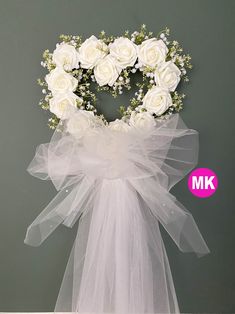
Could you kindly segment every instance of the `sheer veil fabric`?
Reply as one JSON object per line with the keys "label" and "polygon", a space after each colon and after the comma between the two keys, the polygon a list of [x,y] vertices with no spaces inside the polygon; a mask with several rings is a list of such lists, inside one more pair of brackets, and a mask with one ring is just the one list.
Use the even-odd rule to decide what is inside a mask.
{"label": "sheer veil fabric", "polygon": [[187,128],[178,114],[173,114],[168,119],[157,122],[155,127],[149,130],[141,130],[133,128],[127,132],[114,131],[106,127],[100,127],[89,131],[81,138],[76,138],[64,131],[55,131],[50,143],[42,144],[37,148],[35,156],[28,168],[30,174],[44,180],[51,180],[58,191],[56,196],[28,228],[25,239],[26,244],[38,246],[61,224],[72,227],[79,218],[78,231],[69,259],[55,307],[56,312],[98,313],[135,314],[152,313],[180,313],[166,251],[159,228],[159,223],[163,226],[180,250],[184,252],[195,252],[199,257],[210,252],[190,212],[169,192],[172,186],[184,177],[197,163],[198,147],[198,132]]}

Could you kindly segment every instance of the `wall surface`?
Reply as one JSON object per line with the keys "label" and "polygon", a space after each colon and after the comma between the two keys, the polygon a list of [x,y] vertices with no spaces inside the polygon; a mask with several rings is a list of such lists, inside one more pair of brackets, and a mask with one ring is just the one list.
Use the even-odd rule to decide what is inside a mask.
{"label": "wall surface", "polygon": [[[82,34],[85,38],[104,29],[110,34],[118,35],[127,29],[134,31],[143,23],[147,24],[148,28],[156,33],[167,25],[171,29],[171,36],[177,39],[192,56],[194,67],[190,75],[190,83],[181,87],[187,96],[181,116],[189,127],[198,130],[200,134],[200,156],[198,166],[212,168],[219,176],[219,188],[215,195],[207,199],[199,199],[191,195],[187,188],[187,178],[180,182],[172,192],[192,213],[211,250],[211,254],[199,259],[194,254],[182,254],[165,233],[164,236],[180,307],[182,312],[201,313],[235,313],[235,259],[234,240],[235,236],[234,191],[234,124],[235,107],[233,99],[234,85],[234,24],[235,0],[115,0],[68,0],[0,0],[0,168],[0,201],[0,311],[53,311],[54,306],[77,227],[71,229],[61,226],[38,248],[27,247],[23,242],[27,227],[57,193],[50,182],[41,181],[27,174],[26,169],[33,156],[37,145],[49,141],[53,132],[47,128],[47,113],[42,111],[37,104],[41,96],[41,91],[36,83],[36,79],[46,74],[40,64],[42,51],[47,48],[53,50],[60,34]],[[117,104],[109,95],[99,95],[103,111],[110,119],[115,117]],[[130,95],[125,95],[118,101],[128,100]]]}

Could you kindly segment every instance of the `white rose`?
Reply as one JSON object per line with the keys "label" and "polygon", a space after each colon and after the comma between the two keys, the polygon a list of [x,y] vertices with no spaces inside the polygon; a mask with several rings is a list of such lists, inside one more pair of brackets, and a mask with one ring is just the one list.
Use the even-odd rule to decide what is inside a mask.
{"label": "white rose", "polygon": [[155,72],[155,79],[156,85],[169,90],[170,91],[174,91],[176,88],[180,80],[181,71],[179,69],[172,61],[168,61],[163,63],[158,66]]}
{"label": "white rose", "polygon": [[168,90],[160,87],[153,87],[153,88],[149,90],[146,94],[143,99],[143,106],[148,112],[153,114],[160,115],[164,113],[172,104],[172,99],[170,94]]}
{"label": "white rose", "polygon": [[127,38],[123,37],[122,37],[115,39],[115,41],[109,45],[110,51],[110,55],[111,55],[115,58],[122,69],[123,69],[129,66],[133,66],[137,58],[137,47],[132,41]]}
{"label": "white rose", "polygon": [[94,75],[97,82],[100,86],[106,85],[107,84],[110,86],[112,86],[117,79],[121,70],[118,66],[115,60],[111,55],[107,55],[107,56],[100,60],[94,69]]}
{"label": "white rose", "polygon": [[52,59],[56,66],[61,67],[68,71],[70,71],[74,68],[78,68],[78,53],[74,46],[70,45],[66,43],[62,43],[57,46],[53,53]]}
{"label": "white rose", "polygon": [[145,130],[151,130],[155,125],[156,124],[154,118],[151,113],[147,112],[132,112],[130,118],[130,122],[129,120],[130,125],[136,128],[142,129]]}
{"label": "white rose", "polygon": [[71,116],[67,123],[67,132],[68,132],[74,136],[79,139],[80,138],[90,129],[92,129],[95,125],[95,117],[93,112],[84,110],[78,110],[75,114]]}
{"label": "white rose", "polygon": [[53,95],[55,93],[62,93],[71,91],[71,92],[75,90],[78,84],[78,82],[76,78],[75,78],[70,74],[65,72],[63,69],[59,68],[55,68],[55,69],[50,72],[50,73],[46,75],[45,79],[48,85],[48,89],[52,91]]}
{"label": "white rose", "polygon": [[128,124],[121,120],[117,119],[114,121],[110,122],[108,127],[112,130],[116,131],[127,132],[129,131],[130,127]]}
{"label": "white rose", "polygon": [[94,67],[100,59],[101,59],[107,55],[108,49],[107,45],[102,41],[98,39],[94,36],[92,35],[90,38],[86,39],[80,47],[79,50],[79,60],[81,63],[81,67],[86,69],[90,69]]}
{"label": "white rose", "polygon": [[56,94],[49,100],[50,110],[53,113],[59,118],[63,120],[66,119],[70,118],[70,117],[77,109],[77,101],[80,101],[82,104],[82,99],[73,93],[72,92],[69,92],[65,93],[58,93]]}
{"label": "white rose", "polygon": [[167,46],[165,44],[162,40],[157,40],[156,38],[152,38],[144,41],[142,43],[138,48],[138,59],[141,64],[145,66],[154,67],[164,61],[166,57],[168,50]]}

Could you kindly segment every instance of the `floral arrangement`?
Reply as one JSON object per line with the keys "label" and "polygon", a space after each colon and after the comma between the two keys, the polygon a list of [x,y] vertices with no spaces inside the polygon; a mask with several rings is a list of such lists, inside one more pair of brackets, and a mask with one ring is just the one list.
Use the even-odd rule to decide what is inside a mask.
{"label": "floral arrangement", "polygon": [[[181,79],[187,81],[187,70],[191,68],[190,56],[185,54],[177,41],[169,39],[169,28],[156,35],[148,31],[143,24],[139,31],[131,33],[127,31],[120,37],[108,36],[102,31],[98,37],[92,36],[83,42],[80,36],[61,35],[61,40],[51,54],[47,49],[44,53],[42,64],[49,72],[39,83],[43,88],[44,99],[39,102],[42,108],[50,111],[53,115],[49,120],[49,127],[56,129],[49,143],[40,144],[37,148],[33,159],[27,169],[29,173],[37,178],[51,180],[58,193],[28,227],[24,243],[33,246],[40,246],[60,224],[72,228],[79,219],[78,232],[75,238],[54,310],[55,312],[92,313],[169,313],[179,313],[179,307],[166,251],[159,226],[162,226],[182,252],[195,252],[198,257],[207,254],[209,250],[190,212],[170,193],[170,189],[196,166],[198,153],[198,132],[192,129],[188,129],[177,112],[182,109],[184,95],[175,91]],[[109,123],[96,109],[97,92],[102,91],[109,92],[114,97],[134,87],[136,91],[128,104],[119,106],[120,118]]]}
{"label": "floral arrangement", "polygon": [[[56,49],[51,53],[47,49],[43,54],[41,65],[49,71],[44,80],[38,79],[39,85],[43,87],[42,92],[45,96],[39,103],[42,108],[50,111],[53,115],[49,120],[49,127],[55,129],[61,120],[66,127],[68,132],[75,135],[80,134],[90,127],[103,125],[113,129],[125,131],[132,127],[146,128],[154,125],[156,119],[165,119],[170,115],[182,109],[184,94],[177,93],[176,88],[181,79],[188,82],[187,70],[192,68],[190,55],[183,53],[183,49],[177,41],[169,39],[169,29],[165,28],[156,36],[151,32],[147,31],[146,26],[142,25],[139,31],[131,33],[127,31],[120,37],[109,36],[103,31],[99,34],[98,38],[93,35],[83,42],[81,36],[60,35],[61,42],[56,45]],[[96,91],[108,91],[114,97],[122,94],[124,89],[131,90],[131,78],[138,70],[142,75],[142,81],[136,83],[137,91],[128,106],[121,105],[119,109],[122,118],[108,123],[103,115],[98,115],[95,105],[97,99],[96,92],[91,88],[95,85]]]}

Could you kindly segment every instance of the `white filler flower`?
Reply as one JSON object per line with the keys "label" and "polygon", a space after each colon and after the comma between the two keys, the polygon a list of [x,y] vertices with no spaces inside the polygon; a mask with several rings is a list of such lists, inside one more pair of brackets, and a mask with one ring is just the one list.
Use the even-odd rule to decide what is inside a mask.
{"label": "white filler flower", "polygon": [[73,93],[72,92],[68,92],[66,93],[58,93],[53,96],[50,100],[49,103],[50,107],[50,111],[55,114],[58,118],[64,120],[69,118],[76,112],[77,108],[77,102],[78,102],[82,103],[82,99]]}
{"label": "white filler flower", "polygon": [[60,43],[54,51],[52,57],[53,62],[55,63],[57,67],[61,67],[68,71],[70,71],[75,68],[78,68],[78,64],[79,62],[78,57],[78,53],[75,47],[66,43]]}
{"label": "white filler flower", "polygon": [[112,55],[116,60],[122,69],[123,69],[129,66],[133,66],[136,61],[137,57],[137,47],[132,41],[127,38],[123,37],[122,37],[115,39],[114,42],[109,45],[110,51],[110,55]]}
{"label": "white filler flower", "polygon": [[149,90],[146,94],[143,99],[143,106],[149,113],[158,115],[158,116],[164,113],[172,104],[172,99],[170,94],[168,90],[160,87],[153,87],[153,88]]}
{"label": "white filler flower", "polygon": [[48,85],[48,89],[54,94],[55,93],[62,93],[71,91],[71,92],[75,90],[78,84],[78,80],[75,78],[70,74],[65,72],[63,69],[59,68],[55,68],[55,69],[50,72],[50,73],[46,75],[45,79]]}
{"label": "white filler flower", "polygon": [[108,52],[108,48],[106,44],[102,41],[98,39],[94,36],[92,35],[90,38],[86,39],[79,49],[79,59],[82,68],[89,69],[93,68],[97,63],[99,60],[106,56]]}
{"label": "white filler flower", "polygon": [[164,61],[166,57],[168,50],[167,46],[165,44],[162,40],[157,40],[156,38],[152,38],[144,41],[142,43],[138,48],[138,57],[139,63],[140,63],[145,66],[154,67]]}
{"label": "white filler flower", "polygon": [[172,61],[167,61],[169,62],[164,62],[160,64],[157,68],[155,72],[155,77],[154,75],[155,81],[157,86],[168,89],[170,91],[175,91],[176,88],[180,80],[181,71],[179,69]]}

